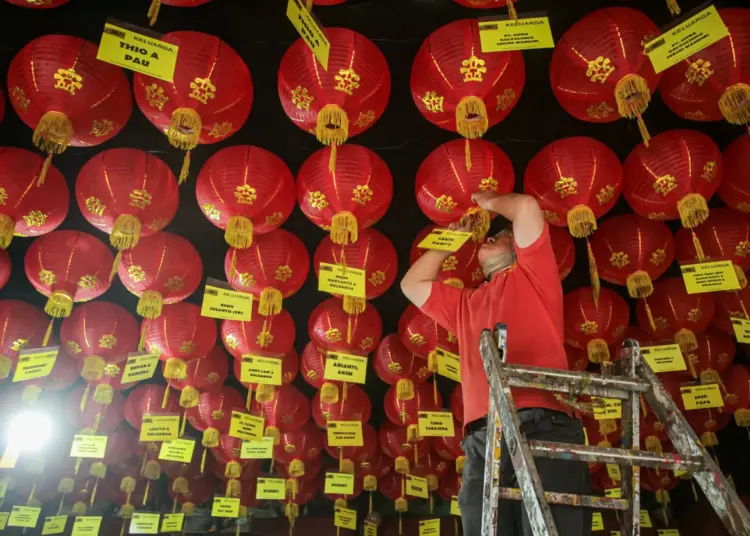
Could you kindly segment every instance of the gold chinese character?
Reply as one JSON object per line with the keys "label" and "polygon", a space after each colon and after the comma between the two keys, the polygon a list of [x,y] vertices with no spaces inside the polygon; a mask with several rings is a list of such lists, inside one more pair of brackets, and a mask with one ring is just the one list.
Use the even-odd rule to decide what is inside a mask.
{"label": "gold chinese character", "polygon": [[176,276],[172,276],[167,279],[165,286],[169,292],[177,292],[181,290],[184,285],[184,281],[182,277]]}
{"label": "gold chinese character", "polygon": [[426,340],[424,336],[418,333],[415,333],[411,335],[409,340],[413,344],[417,346],[423,346],[426,342]]}
{"label": "gold chinese character", "polygon": [[197,77],[190,84],[191,93],[188,96],[204,104],[207,104],[208,100],[215,98],[216,87],[211,82],[210,78],[201,78]]}
{"label": "gold chinese character", "polygon": [[595,333],[599,330],[598,322],[594,321],[586,321],[580,325],[580,331],[585,334],[588,335]]}
{"label": "gold chinese character", "polygon": [[45,269],[41,269],[39,273],[39,278],[44,284],[49,286],[52,285],[56,282],[56,275],[51,271]]}
{"label": "gold chinese character", "polygon": [[53,88],[63,90],[71,95],[75,95],[77,91],[83,87],[83,80],[81,76],[77,74],[74,68],[66,69],[59,68],[53,77],[57,82]]}
{"label": "gold chinese character", "polygon": [[237,203],[242,204],[248,205],[252,206],[257,198],[256,189],[248,184],[242,184],[244,185],[237,186],[234,193]]}
{"label": "gold chinese character", "polygon": [[273,334],[268,331],[261,331],[262,332],[256,337],[256,341],[259,346],[263,348],[273,343],[274,339]]}
{"label": "gold chinese character", "polygon": [[676,180],[673,176],[669,175],[664,175],[654,180],[653,187],[654,191],[664,196],[668,195],[672,191],[677,188]]}
{"label": "gold chinese character", "polygon": [[85,205],[87,210],[91,213],[97,216],[102,216],[104,211],[105,211],[106,207],[98,198],[91,196],[85,200]]}
{"label": "gold chinese character", "polygon": [[557,222],[559,221],[559,216],[556,212],[549,210],[543,210],[543,214],[546,221],[550,223]]}
{"label": "gold chinese character", "polygon": [[395,374],[399,374],[401,373],[403,369],[400,363],[394,362],[390,362],[387,366],[388,370],[391,372]]}
{"label": "gold chinese character", "polygon": [[145,189],[138,190],[134,190],[129,194],[130,200],[129,205],[140,209],[146,209],[150,205],[152,201],[152,197],[150,193]]}
{"label": "gold chinese character", "polygon": [[303,109],[309,112],[310,105],[313,101],[314,97],[308,94],[308,89],[297,86],[292,92],[291,97],[292,103],[299,109]]}
{"label": "gold chinese character", "polygon": [[6,188],[0,188],[0,204],[1,206],[5,206],[8,198],[8,195],[5,189]]}
{"label": "gold chinese character", "polygon": [[309,204],[314,208],[318,210],[322,210],[322,209],[327,207],[329,203],[326,198],[325,194],[319,191],[311,192],[309,199]]}
{"label": "gold chinese character", "polygon": [[625,331],[628,327],[624,325],[618,325],[612,332],[614,338],[618,338],[618,339],[624,336]]}
{"label": "gold chinese character", "polygon": [[377,286],[381,285],[385,282],[386,278],[385,272],[381,270],[377,270],[371,274],[368,280],[373,286]]}
{"label": "gold chinese character", "polygon": [[160,111],[162,111],[165,104],[169,101],[169,97],[164,93],[164,89],[155,83],[145,88],[146,94],[146,99],[150,106]]}
{"label": "gold chinese character", "polygon": [[360,76],[351,68],[347,69],[340,69],[338,73],[334,78],[336,82],[335,90],[344,92],[351,96],[353,94],[353,90],[359,88]]}
{"label": "gold chinese character", "polygon": [[701,318],[702,316],[702,312],[698,307],[694,308],[689,311],[687,316],[689,321],[694,323],[698,322]]}
{"label": "gold chinese character", "polygon": [[599,203],[603,205],[607,203],[612,200],[615,191],[614,187],[610,185],[605,185],[596,196]]}
{"label": "gold chinese character", "polygon": [[76,355],[82,352],[82,349],[80,345],[75,341],[68,341],[66,345],[67,349],[70,354]]}
{"label": "gold chinese character", "polygon": [[359,347],[362,350],[367,352],[371,349],[374,344],[374,340],[373,337],[367,336],[368,337],[363,337],[360,342]]}
{"label": "gold chinese character", "polygon": [[428,111],[434,113],[444,112],[443,106],[444,98],[445,97],[437,95],[435,91],[427,91],[424,96],[420,98],[423,103]]}
{"label": "gold chinese character", "polygon": [[588,68],[586,72],[586,76],[589,77],[592,82],[599,82],[603,84],[615,70],[615,68],[611,63],[611,59],[600,56],[594,60],[588,62]]}
{"label": "gold chinese character", "polygon": [[210,372],[206,377],[206,379],[209,383],[214,384],[218,382],[221,378],[221,377],[218,373],[214,372]]}
{"label": "gold chinese character", "polygon": [[657,220],[664,220],[668,219],[667,213],[663,212],[652,212],[647,215],[648,219]]}
{"label": "gold chinese character", "polygon": [[738,210],[746,213],[750,213],[750,203],[744,202],[742,202],[737,204],[734,208]]}
{"label": "gold chinese character", "polygon": [[352,201],[364,206],[368,204],[372,200],[373,192],[371,188],[366,183],[361,185],[357,185],[352,191],[353,196]]}
{"label": "gold chinese character", "polygon": [[569,196],[577,194],[577,182],[574,178],[568,177],[561,177],[555,184],[555,191],[564,199]]}
{"label": "gold chinese character", "polygon": [[325,336],[328,341],[334,343],[340,342],[342,339],[342,335],[339,329],[331,327],[325,332]]}
{"label": "gold chinese character", "polygon": [[165,218],[155,218],[148,224],[148,228],[153,231],[158,231],[164,228],[170,221]]}
{"label": "gold chinese character", "polygon": [[443,194],[435,200],[435,204],[437,209],[442,212],[450,212],[458,205],[451,196]]}
{"label": "gold chinese character", "polygon": [[665,261],[666,257],[666,253],[664,249],[658,248],[652,253],[650,258],[650,262],[656,266],[660,265]]}
{"label": "gold chinese character", "polygon": [[221,215],[220,211],[212,204],[206,202],[202,207],[202,208],[207,217],[212,220],[218,221]]}
{"label": "gold chinese character", "polygon": [[482,271],[481,267],[477,267],[471,274],[471,276],[472,282],[484,280],[484,275]]}
{"label": "gold chinese character", "polygon": [[98,283],[98,278],[94,275],[83,275],[79,280],[77,284],[79,288],[85,289],[89,289],[94,288]]}
{"label": "gold chinese character", "polygon": [[99,348],[113,349],[117,342],[117,338],[112,334],[105,334],[100,337],[99,344]]}
{"label": "gold chinese character", "polygon": [[516,97],[515,93],[512,89],[508,88],[501,94],[497,94],[497,100],[496,111],[507,110],[511,106],[514,101]]}
{"label": "gold chinese character", "polygon": [[708,78],[714,74],[713,70],[710,62],[702,59],[698,59],[692,63],[686,71],[685,76],[690,84],[696,83],[700,86],[702,86]]}
{"label": "gold chinese character", "polygon": [[224,138],[232,132],[233,126],[231,122],[223,122],[214,124],[208,135],[216,139]]}
{"label": "gold chinese character", "polygon": [[485,61],[473,55],[471,57],[462,61],[462,66],[460,69],[460,73],[464,75],[463,82],[483,82],[483,74],[487,73],[487,69],[485,66]]}
{"label": "gold chinese character", "polygon": [[456,270],[458,262],[456,255],[451,255],[443,261],[442,266],[442,271],[451,271]]}
{"label": "gold chinese character", "polygon": [[229,334],[224,337],[224,342],[227,347],[231,349],[235,349],[239,347],[239,342],[236,337],[232,334]]}
{"label": "gold chinese character", "polygon": [[[418,369],[417,374],[417,375],[420,380],[424,380],[432,374],[428,368],[424,366],[423,366]],[[410,444],[409,447],[411,446]]]}
{"label": "gold chinese character", "polygon": [[309,379],[313,381],[317,380],[319,376],[317,372],[313,370],[308,370],[306,374],[306,375]]}
{"label": "gold chinese character", "polygon": [[195,343],[192,341],[184,341],[180,344],[179,351],[182,353],[191,353],[195,351],[196,347]]}
{"label": "gold chinese character", "polygon": [[145,272],[141,266],[133,265],[128,268],[128,274],[130,279],[136,283],[144,281],[146,276]]}
{"label": "gold chinese character", "polygon": [[480,180],[480,187],[479,187],[481,191],[497,191],[498,181],[492,177],[488,177]]}
{"label": "gold chinese character", "polygon": [[284,217],[282,212],[275,212],[267,217],[266,215],[265,222],[266,226],[272,227],[276,226],[281,223]]}
{"label": "gold chinese character", "polygon": [[23,109],[24,113],[27,112],[30,101],[25,95],[24,91],[19,87],[14,87],[11,93],[13,98],[18,106]]}
{"label": "gold chinese character", "polygon": [[622,252],[613,252],[610,258],[610,263],[617,268],[620,269],[624,267],[629,264],[629,257],[626,253]]}
{"label": "gold chinese character", "polygon": [[657,329],[660,330],[664,330],[669,329],[670,325],[667,319],[663,317],[658,317],[654,319],[654,323]]}
{"label": "gold chinese character", "polygon": [[716,171],[717,165],[715,161],[710,161],[705,164],[703,168],[701,177],[711,184],[716,175]]}
{"label": "gold chinese character", "polygon": [[588,117],[595,119],[600,119],[607,118],[615,110],[606,103],[606,102],[602,102],[595,105],[590,106],[587,110]]}
{"label": "gold chinese character", "polygon": [[32,210],[27,214],[23,216],[23,217],[28,227],[40,227],[46,223],[46,215],[40,211],[36,210]]}
{"label": "gold chinese character", "polygon": [[736,255],[744,258],[750,254],[750,241],[741,241],[736,245],[735,250]]}
{"label": "gold chinese character", "polygon": [[376,115],[374,110],[369,110],[366,112],[360,112],[358,117],[354,124],[356,127],[364,129],[372,123],[375,119]]}
{"label": "gold chinese character", "polygon": [[255,284],[255,280],[253,275],[247,272],[245,272],[237,275],[237,277],[240,284],[241,285],[246,287],[251,286]]}
{"label": "gold chinese character", "polygon": [[292,277],[293,273],[291,268],[287,265],[283,265],[276,268],[275,273],[275,279],[281,281],[287,281]]}
{"label": "gold chinese character", "polygon": [[700,121],[704,121],[708,119],[708,116],[700,110],[696,110],[696,111],[689,112],[685,112],[684,115],[685,118],[691,120]]}
{"label": "gold chinese character", "polygon": [[103,119],[101,120],[94,120],[90,132],[90,134],[96,137],[104,137],[112,133],[114,129],[114,124],[111,120],[107,119]]}

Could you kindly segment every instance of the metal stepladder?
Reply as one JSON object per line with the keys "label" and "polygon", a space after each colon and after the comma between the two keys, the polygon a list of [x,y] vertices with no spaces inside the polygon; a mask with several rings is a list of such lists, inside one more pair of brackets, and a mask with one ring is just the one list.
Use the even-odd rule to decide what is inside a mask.
{"label": "metal stepladder", "polygon": [[[548,504],[558,504],[621,511],[625,513],[621,517],[621,536],[640,536],[640,467],[690,471],[731,536],[750,536],[750,515],[735,491],[706,450],[654,373],[643,359],[637,341],[624,342],[621,360],[614,362],[612,375],[594,375],[578,372],[508,364],[506,358],[507,327],[497,323],[493,333],[484,329],[480,339],[480,350],[490,386],[482,523],[482,536],[496,536],[499,500],[521,500],[527,513],[534,536],[559,536]],[[523,387],[561,393],[579,393],[597,397],[621,400],[622,416],[622,449],[527,440],[521,432],[521,423],[510,392],[510,387]],[[578,495],[543,491],[533,457],[541,457],[621,465],[621,498]],[[645,398],[657,418],[663,423],[676,452],[660,454],[640,450],[640,396]],[[514,467],[519,489],[499,487],[500,465],[500,448],[503,435]]]}

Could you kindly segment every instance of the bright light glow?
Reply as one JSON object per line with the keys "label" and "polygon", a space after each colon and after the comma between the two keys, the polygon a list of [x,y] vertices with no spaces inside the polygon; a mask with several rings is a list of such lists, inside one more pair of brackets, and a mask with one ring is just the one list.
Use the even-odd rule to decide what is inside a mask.
{"label": "bright light glow", "polygon": [[15,416],[10,422],[8,430],[8,444],[14,446],[21,452],[34,452],[43,448],[51,438],[53,429],[51,420],[46,413],[39,411],[23,411]]}

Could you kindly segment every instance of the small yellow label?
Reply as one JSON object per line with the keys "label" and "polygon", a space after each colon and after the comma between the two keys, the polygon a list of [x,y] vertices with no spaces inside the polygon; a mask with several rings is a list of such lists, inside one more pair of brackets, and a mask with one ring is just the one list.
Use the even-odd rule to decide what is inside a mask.
{"label": "small yellow label", "polygon": [[273,456],[273,452],[274,442],[273,437],[264,437],[259,441],[243,441],[241,448],[240,459],[271,459]]}
{"label": "small yellow label", "polygon": [[520,18],[516,20],[485,20],[479,21],[479,30],[482,53],[537,49],[554,48],[555,46],[548,17],[536,17],[534,18]]}
{"label": "small yellow label", "polygon": [[377,536],[377,527],[378,526],[373,523],[365,521],[364,526],[364,536]]}
{"label": "small yellow label", "polygon": [[450,508],[450,512],[452,515],[461,516],[460,506],[459,505],[457,496],[452,496]]}
{"label": "small yellow label", "polygon": [[217,280],[209,279],[205,287],[201,311],[201,316],[225,320],[237,320],[247,322],[251,321],[252,317],[252,311],[253,295],[248,293],[241,292],[221,287],[224,283]]}
{"label": "small yellow label", "polygon": [[683,278],[688,294],[692,294],[712,292],[738,290],[741,288],[735,271],[731,261],[714,261],[688,265],[680,266]]}
{"label": "small yellow label", "polygon": [[324,263],[320,263],[319,274],[319,281],[318,290],[332,294],[349,296],[362,298],[366,298],[366,272],[363,270],[346,266]]}
{"label": "small yellow label", "polygon": [[347,495],[352,495],[354,490],[354,474],[327,472],[326,475],[325,482],[324,493],[328,494]]}
{"label": "small yellow label", "polygon": [[239,516],[240,502],[240,498],[232,498],[215,496],[213,502],[211,516],[213,517],[236,518]]}
{"label": "small yellow label", "polygon": [[455,437],[453,414],[449,411],[422,412],[421,410],[418,414],[418,427],[419,435],[423,437]]}
{"label": "small yellow label", "polygon": [[592,397],[594,404],[594,415],[596,420],[616,419],[620,419],[622,415],[621,406],[621,400],[617,399],[611,399]]}
{"label": "small yellow label", "polygon": [[104,458],[106,453],[107,441],[107,436],[86,435],[76,434],[74,437],[70,453],[70,457],[99,459]]}
{"label": "small yellow label", "polygon": [[42,508],[25,506],[12,506],[12,508],[8,522],[8,527],[16,527],[33,528],[37,525],[39,516]]}
{"label": "small yellow label", "polygon": [[436,228],[418,244],[418,248],[436,250],[450,252],[457,252],[466,242],[472,236],[472,232],[457,231],[440,228]]}
{"label": "small yellow label", "polygon": [[684,475],[688,474],[688,471],[685,469],[677,469],[673,471],[674,476],[677,478],[681,477]]}
{"label": "small yellow label", "polygon": [[645,50],[649,57],[657,74],[678,63],[729,35],[728,29],[720,17],[716,7],[712,5],[694,16],[688,19],[646,44]]}
{"label": "small yellow label", "polygon": [[605,496],[609,498],[621,499],[621,488],[610,488],[605,490]]}
{"label": "small yellow label", "polygon": [[437,373],[459,383],[461,382],[460,369],[460,358],[458,355],[438,347],[435,351],[437,356]]}
{"label": "small yellow label", "polygon": [[675,371],[683,371],[687,368],[679,345],[675,344],[670,345],[654,346],[641,348],[641,354],[655,374],[656,373]]}
{"label": "small yellow label", "polygon": [[731,318],[732,325],[736,336],[737,341],[741,343],[750,343],[750,320],[741,318]]}
{"label": "small yellow label", "polygon": [[140,442],[151,442],[170,441],[178,439],[179,433],[180,418],[179,415],[143,415],[139,439]]}
{"label": "small yellow label", "polygon": [[620,467],[615,464],[606,464],[607,472],[611,480],[618,482],[622,479]]}
{"label": "small yellow label", "polygon": [[177,439],[170,441],[164,441],[161,446],[158,459],[178,462],[183,463],[191,463],[195,446],[195,441],[191,439]]}
{"label": "small yellow label", "polygon": [[54,535],[63,533],[65,529],[67,521],[67,515],[62,515],[58,516],[51,516],[45,518],[42,530],[42,536]]}
{"label": "small yellow label", "polygon": [[184,513],[167,513],[163,516],[161,525],[160,532],[164,533],[175,532],[182,532],[184,521]]}
{"label": "small yellow label", "polygon": [[271,500],[283,500],[285,497],[285,493],[286,487],[284,479],[276,478],[265,478],[259,477],[257,480],[256,499]]}
{"label": "small yellow label", "polygon": [[4,530],[6,528],[10,514],[10,512],[0,512],[0,530]]}
{"label": "small yellow label", "polygon": [[329,445],[335,447],[356,446],[364,446],[361,421],[329,421],[327,428],[327,436]]}
{"label": "small yellow label", "polygon": [[260,417],[237,411],[232,411],[229,434],[230,436],[247,441],[261,441],[263,437],[264,427],[264,417]]}
{"label": "small yellow label", "polygon": [[129,532],[131,534],[158,534],[159,530],[160,514],[156,513],[134,512],[131,518]]}
{"label": "small yellow label", "polygon": [[262,384],[278,386],[282,385],[282,360],[278,358],[249,355],[243,355],[241,362],[241,382]]}
{"label": "small yellow label", "polygon": [[165,42],[153,37],[154,33],[148,30],[121,23],[114,24],[106,22],[97,54],[97,59],[109,63],[168,82],[172,82],[174,74],[179,46]]}
{"label": "small yellow label", "polygon": [[288,18],[320,63],[324,70],[328,70],[328,62],[330,51],[330,43],[315,19],[306,8],[303,2],[299,0],[289,0],[286,13]]}
{"label": "small yellow label", "polygon": [[367,357],[328,351],[324,372],[324,379],[340,381],[361,384],[366,384]]}
{"label": "small yellow label", "polygon": [[17,366],[12,381],[17,382],[36,379],[48,376],[51,372],[54,366],[59,350],[59,346],[37,349],[22,350],[19,355]]}
{"label": "small yellow label", "polygon": [[619,531],[610,531],[610,536],[621,536],[621,532]]}
{"label": "small yellow label", "polygon": [[340,507],[336,507],[335,509],[334,526],[341,528],[352,530],[356,530],[357,513],[356,510],[349,509]]}
{"label": "small yellow label", "polygon": [[406,475],[406,495],[410,495],[415,497],[427,499],[429,497],[428,492],[427,482],[426,478],[418,477],[414,475]]}
{"label": "small yellow label", "polygon": [[102,516],[79,516],[75,518],[72,531],[70,536],[96,536],[99,532],[102,520]]}
{"label": "small yellow label", "polygon": [[152,354],[132,353],[128,355],[121,381],[122,384],[127,384],[149,379],[154,375],[159,358],[159,354]]}
{"label": "small yellow label", "polygon": [[20,454],[20,446],[12,443],[7,445],[0,460],[0,469],[10,469],[14,468],[17,462],[18,458]]}
{"label": "small yellow label", "polygon": [[599,512],[594,512],[592,515],[592,531],[604,531],[604,524],[602,514]]}
{"label": "small yellow label", "polygon": [[640,510],[640,522],[642,527],[645,528],[652,528],[653,526],[651,521],[650,516],[647,510]]}
{"label": "small yellow label", "polygon": [[691,410],[724,407],[724,402],[721,393],[719,384],[710,384],[708,385],[685,386],[680,388],[683,401],[686,410]]}
{"label": "small yellow label", "polygon": [[437,519],[421,520],[419,522],[419,536],[440,536],[440,520],[438,517]]}
{"label": "small yellow label", "polygon": [[658,532],[658,536],[680,536],[679,530],[677,529],[659,529]]}

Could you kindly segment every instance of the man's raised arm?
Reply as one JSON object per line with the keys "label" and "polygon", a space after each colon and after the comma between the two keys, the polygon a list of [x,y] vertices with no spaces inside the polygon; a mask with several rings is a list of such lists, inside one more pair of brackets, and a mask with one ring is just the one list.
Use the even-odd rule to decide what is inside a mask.
{"label": "man's raised arm", "polygon": [[513,233],[516,244],[522,248],[528,247],[536,241],[544,230],[545,221],[541,210],[537,202],[533,197],[523,194],[514,193],[502,195],[497,195],[490,192],[480,192],[473,194],[472,199],[482,209],[499,214],[511,222],[513,226]]}
{"label": "man's raised arm", "polygon": [[412,303],[418,307],[422,307],[430,296],[433,282],[437,281],[443,263],[452,253],[436,250],[428,250],[411,266],[404,277],[401,281],[401,288],[403,293]]}

